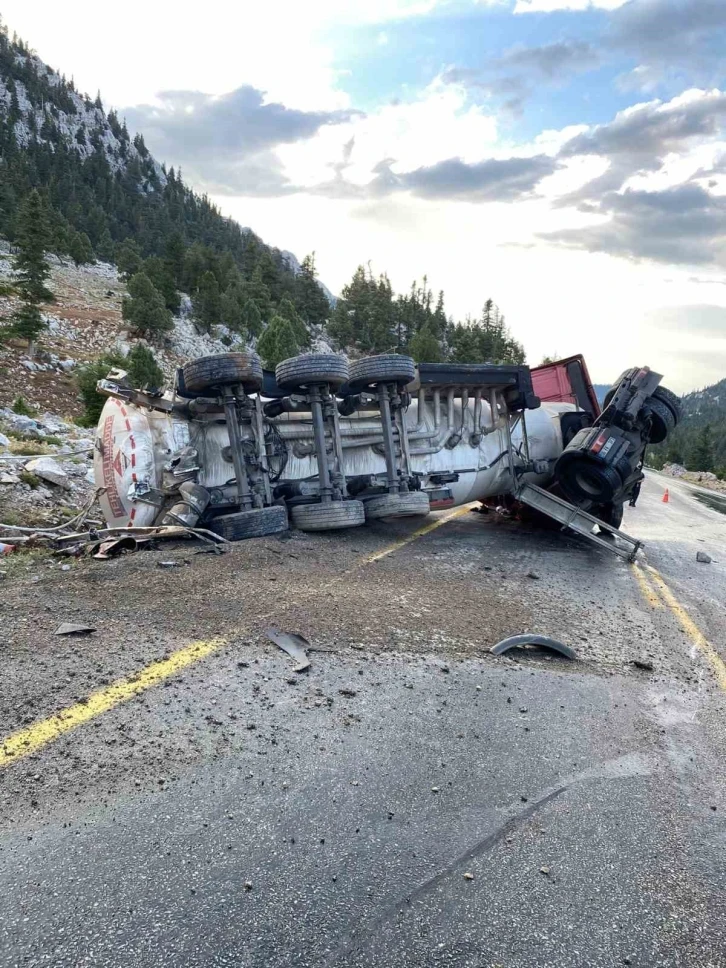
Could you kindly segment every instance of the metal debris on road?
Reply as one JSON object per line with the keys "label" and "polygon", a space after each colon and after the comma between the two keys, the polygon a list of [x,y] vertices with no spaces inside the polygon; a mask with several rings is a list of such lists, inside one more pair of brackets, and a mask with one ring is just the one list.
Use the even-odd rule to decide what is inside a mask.
{"label": "metal debris on road", "polygon": [[64,635],[89,635],[96,631],[95,627],[85,625],[70,623],[63,623],[56,629],[54,634],[59,636]]}
{"label": "metal debris on road", "polygon": [[295,672],[301,672],[305,671],[310,667],[311,663],[307,656],[306,649],[310,647],[310,643],[302,636],[297,633],[293,633],[281,632],[273,628],[267,628],[264,634],[282,650],[292,657],[298,663],[293,670]]}
{"label": "metal debris on road", "polygon": [[570,647],[558,641],[548,637],[530,633],[526,633],[509,637],[501,641],[491,648],[490,652],[495,655],[500,655],[512,648],[530,645],[539,646],[556,652],[571,660],[575,660],[577,656],[574,650]]}

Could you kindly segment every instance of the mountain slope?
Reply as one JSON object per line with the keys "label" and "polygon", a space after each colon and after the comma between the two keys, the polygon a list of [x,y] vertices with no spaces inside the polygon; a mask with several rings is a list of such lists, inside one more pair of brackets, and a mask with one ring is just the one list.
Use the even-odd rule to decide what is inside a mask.
{"label": "mountain slope", "polygon": [[667,461],[685,465],[689,470],[714,472],[726,477],[726,378],[711,386],[686,394],[682,399],[684,417],[682,422],[666,443],[652,449],[653,462],[658,466]]}
{"label": "mountain slope", "polygon": [[286,295],[297,305],[304,302],[299,293],[299,265],[291,265],[288,256],[263,244],[253,232],[222,216],[212,203],[187,188],[172,168],[168,171],[149,154],[141,135],[132,137],[113,111],[106,113],[100,100],[80,95],[71,83],[43,63],[20,41],[11,41],[0,28],[0,234],[13,240],[19,205],[33,187],[41,190],[52,224],[52,250],[62,254],[69,250],[69,239],[74,232],[87,235],[96,258],[113,262],[123,241],[132,238],[143,256],[168,257],[172,246],[178,260],[193,246],[198,263],[208,250],[231,261],[247,282],[258,269],[274,307]]}

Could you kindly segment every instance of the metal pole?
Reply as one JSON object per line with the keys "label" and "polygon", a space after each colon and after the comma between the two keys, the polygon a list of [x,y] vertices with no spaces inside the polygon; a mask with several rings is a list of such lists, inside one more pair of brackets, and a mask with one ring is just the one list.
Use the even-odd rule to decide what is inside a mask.
{"label": "metal pole", "polygon": [[396,459],[390,403],[390,392],[393,386],[389,384],[379,384],[378,389],[383,435],[383,441],[389,493],[399,493],[399,484],[396,472]]}
{"label": "metal pole", "polygon": [[239,502],[242,509],[247,510],[252,508],[253,503],[249,485],[242,446],[242,441],[240,432],[236,398],[231,388],[226,388],[223,400],[230,444],[231,454],[235,472]]}
{"label": "metal pole", "polygon": [[315,445],[318,465],[320,497],[322,503],[330,503],[332,499],[332,492],[327,454],[324,420],[319,386],[312,386],[309,390],[309,396],[311,408]]}
{"label": "metal pole", "polygon": [[255,410],[257,437],[258,454],[263,474],[263,481],[265,492],[265,504],[271,504],[271,493],[269,475],[269,462],[266,449],[263,416],[262,402],[259,394],[255,399]]}

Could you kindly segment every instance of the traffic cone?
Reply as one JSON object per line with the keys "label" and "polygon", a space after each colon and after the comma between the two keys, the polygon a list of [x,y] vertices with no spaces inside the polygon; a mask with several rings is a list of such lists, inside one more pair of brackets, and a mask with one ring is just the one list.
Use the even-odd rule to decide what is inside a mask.
{"label": "traffic cone", "polygon": [[666,487],[662,500],[663,503],[669,503],[669,491]]}

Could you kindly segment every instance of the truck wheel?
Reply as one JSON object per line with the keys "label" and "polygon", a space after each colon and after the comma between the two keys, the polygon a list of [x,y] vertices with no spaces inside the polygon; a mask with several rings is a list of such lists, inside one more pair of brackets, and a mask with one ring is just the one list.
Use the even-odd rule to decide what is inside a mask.
{"label": "truck wheel", "polygon": [[294,505],[291,509],[292,524],[303,531],[325,531],[359,526],[365,522],[365,513],[363,503],[356,500],[349,500],[326,503],[304,504]]}
{"label": "truck wheel", "polygon": [[277,384],[283,391],[292,392],[305,389],[314,384],[328,384],[335,390],[347,382],[349,373],[349,366],[346,358],[335,354],[308,354],[291,358],[283,361],[276,367],[275,374]]}
{"label": "truck wheel", "polygon": [[429,496],[421,491],[405,492],[384,494],[370,498],[364,502],[366,520],[375,520],[393,517],[414,516],[424,516],[430,513]]}
{"label": "truck wheel", "polygon": [[596,512],[592,512],[596,517],[612,527],[619,529],[622,523],[624,510],[624,506],[622,502],[612,502],[599,507]]}
{"label": "truck wheel", "polygon": [[384,354],[357,360],[351,364],[349,386],[351,392],[357,393],[370,388],[380,383],[408,384],[415,378],[416,370],[414,360],[407,356],[396,354]]}
{"label": "truck wheel", "polygon": [[183,378],[186,389],[194,393],[201,393],[209,389],[240,384],[246,393],[256,392],[262,386],[263,372],[259,357],[253,353],[239,353],[235,352],[206,356],[191,361],[183,366]]}
{"label": "truck wheel", "polygon": [[682,406],[681,399],[673,392],[662,386],[658,386],[651,396],[666,404],[672,412],[675,419],[676,424],[680,423],[682,416]]}
{"label": "truck wheel", "polygon": [[257,509],[253,509],[217,516],[206,525],[208,529],[230,541],[236,541],[273,534],[288,530],[289,525],[286,509],[278,505]]}
{"label": "truck wheel", "polygon": [[675,428],[676,424],[676,419],[670,407],[664,402],[653,395],[647,399],[643,409],[644,412],[650,415],[651,419],[651,428],[649,438],[649,443],[656,444],[662,443]]}

